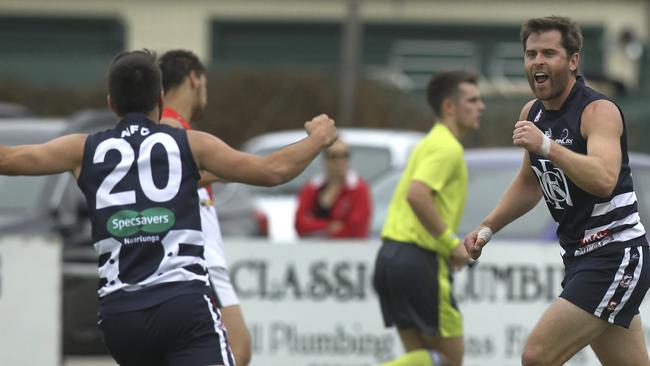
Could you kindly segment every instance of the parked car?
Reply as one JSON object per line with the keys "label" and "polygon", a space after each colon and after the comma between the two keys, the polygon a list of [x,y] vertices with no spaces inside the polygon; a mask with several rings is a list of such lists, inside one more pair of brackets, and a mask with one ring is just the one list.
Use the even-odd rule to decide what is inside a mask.
{"label": "parked car", "polygon": [[268,233],[268,220],[266,214],[257,208],[253,190],[250,186],[238,183],[216,183],[212,186],[214,195],[214,204],[216,208],[223,237],[244,236],[249,236],[266,237]]}
{"label": "parked car", "polygon": [[[85,210],[85,201],[74,180],[68,173],[49,176],[18,176],[14,177],[0,176],[0,183],[3,193],[0,203],[0,230],[3,234],[18,233],[45,233],[58,232],[66,238],[66,247],[71,248],[80,244],[78,240],[89,242],[90,233],[81,227],[87,225],[84,214]],[[115,117],[106,111],[87,111],[77,114],[70,119],[56,118],[9,118],[0,120],[0,143],[6,145],[41,143],[61,135],[73,132],[92,132],[115,124]]]}
{"label": "parked car", "polygon": [[[411,150],[420,139],[424,137],[424,133],[412,131],[387,129],[353,128],[339,128],[339,135],[349,146],[351,154],[350,167],[355,170],[371,185],[377,180],[389,172],[399,170],[405,165]],[[297,196],[302,186],[310,179],[323,171],[321,158],[317,158],[299,175],[289,182],[273,188],[261,187],[253,187],[257,207],[267,215],[269,228],[268,237],[275,242],[292,242],[298,237],[294,227],[295,212],[297,207]],[[250,153],[261,155],[267,155],[306,136],[305,130],[289,130],[263,134],[250,140],[243,145],[243,150]]]}
{"label": "parked car", "polygon": [[[91,230],[85,199],[72,176],[68,173],[49,176],[0,176],[0,234],[58,235],[63,241],[63,354],[97,354],[106,352],[96,325],[97,317],[97,306],[96,293],[98,280],[95,251],[92,247]],[[41,143],[68,133],[89,133],[114,127],[116,120],[114,114],[107,110],[88,110],[74,115],[70,118],[12,118],[0,119],[0,145],[15,145]],[[239,184],[215,184],[215,202],[224,236],[251,236],[264,235],[266,228],[264,217],[255,208],[251,191],[248,186]]]}
{"label": "parked car", "polygon": [[[524,151],[518,148],[479,148],[466,150],[465,157],[469,172],[468,193],[463,218],[459,227],[458,232],[463,235],[474,229],[481,221],[496,205],[502,194],[516,175],[519,170]],[[545,203],[541,199],[539,204],[528,213],[506,227],[497,234],[500,239],[552,241],[556,239],[555,231],[557,226],[549,214]],[[645,227],[650,229],[650,155],[634,153],[629,155],[640,214]],[[401,170],[395,170],[386,174],[372,186],[372,194],[374,205],[373,221],[371,227],[372,236],[380,236],[381,230],[388,206],[394,190],[401,176]]]}
{"label": "parked car", "polygon": [[8,118],[27,117],[31,115],[31,113],[28,108],[22,105],[15,103],[8,102],[4,102],[0,101],[0,118]]}

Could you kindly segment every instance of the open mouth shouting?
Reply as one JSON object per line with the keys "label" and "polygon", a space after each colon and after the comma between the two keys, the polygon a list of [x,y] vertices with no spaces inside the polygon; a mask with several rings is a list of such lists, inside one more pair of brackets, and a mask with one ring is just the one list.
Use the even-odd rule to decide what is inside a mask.
{"label": "open mouth shouting", "polygon": [[540,71],[533,73],[533,77],[535,81],[535,85],[539,87],[542,86],[546,85],[549,81],[549,76],[546,72]]}

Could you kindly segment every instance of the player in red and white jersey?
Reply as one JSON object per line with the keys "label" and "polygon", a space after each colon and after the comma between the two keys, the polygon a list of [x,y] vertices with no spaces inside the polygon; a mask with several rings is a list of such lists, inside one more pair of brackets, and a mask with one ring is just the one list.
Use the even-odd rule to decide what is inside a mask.
{"label": "player in red and white jersey", "polygon": [[[237,365],[248,365],[251,358],[251,338],[240,307],[238,298],[231,283],[223,246],[223,240],[216,210],[214,206],[213,195],[210,185],[217,178],[202,172],[202,178],[199,184],[205,186],[198,188],[202,229],[205,240],[205,258],[209,273],[209,280],[214,292],[215,298],[222,315],[223,322],[228,332],[228,337]],[[207,104],[207,80],[204,67],[196,55],[189,51],[183,50],[171,50],[162,55],[158,61],[161,68],[165,102],[161,122],[178,128],[191,129],[190,120],[196,120],[201,115]]]}

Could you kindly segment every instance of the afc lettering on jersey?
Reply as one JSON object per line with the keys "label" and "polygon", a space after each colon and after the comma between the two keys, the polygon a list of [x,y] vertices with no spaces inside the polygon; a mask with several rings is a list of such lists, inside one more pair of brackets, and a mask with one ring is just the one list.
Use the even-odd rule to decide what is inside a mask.
{"label": "afc lettering on jersey", "polygon": [[131,136],[137,132],[139,131],[139,132],[141,136],[145,136],[149,135],[150,131],[148,128],[144,127],[140,128],[140,126],[132,124],[123,129],[120,137],[122,138]]}

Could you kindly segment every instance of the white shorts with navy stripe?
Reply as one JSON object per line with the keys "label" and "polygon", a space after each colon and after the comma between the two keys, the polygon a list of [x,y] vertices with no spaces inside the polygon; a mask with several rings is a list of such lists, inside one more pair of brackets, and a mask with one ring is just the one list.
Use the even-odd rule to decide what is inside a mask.
{"label": "white shorts with navy stripe", "polygon": [[603,248],[584,256],[565,259],[565,276],[562,284],[563,290],[560,296],[586,311],[610,323],[628,328],[633,317],[639,313],[639,307],[650,285],[650,256],[648,247],[644,238],[640,246]]}

